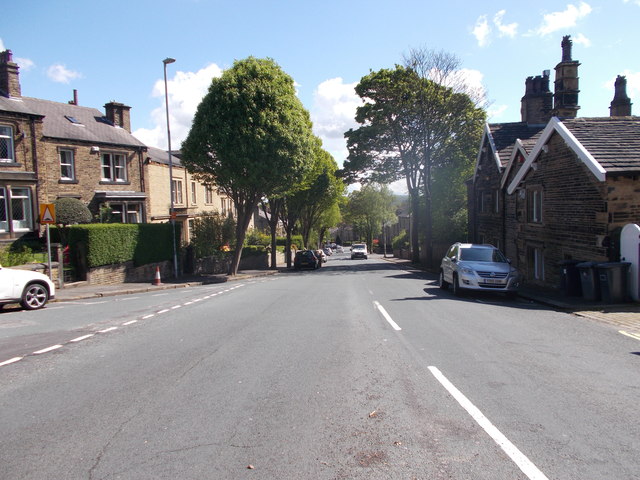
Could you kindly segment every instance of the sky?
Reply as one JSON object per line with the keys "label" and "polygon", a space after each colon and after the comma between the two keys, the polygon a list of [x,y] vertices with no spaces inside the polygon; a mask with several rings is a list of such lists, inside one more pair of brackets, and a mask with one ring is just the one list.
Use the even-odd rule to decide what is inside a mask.
{"label": "sky", "polygon": [[177,149],[188,134],[193,116],[211,81],[238,60],[251,56],[274,59],[294,80],[300,100],[311,115],[315,132],[340,166],[348,155],[343,132],[358,126],[353,119],[361,100],[354,92],[355,84],[371,71],[395,67],[411,49],[424,49],[456,55],[470,86],[482,88],[487,100],[489,122],[520,122],[520,104],[526,78],[551,70],[561,61],[561,37],[571,34],[573,59],[580,62],[579,117],[608,116],[616,75],[627,75],[627,91],[638,113],[640,108],[640,61],[639,48],[640,0],[539,0],[535,1],[417,0],[113,0],[107,2],[79,0],[21,0],[21,8],[5,9],[0,30],[0,51],[10,49],[20,68],[22,95],[62,102],[71,100],[76,89],[80,105],[101,109],[112,100],[131,106],[132,134],[149,146],[167,149],[163,60],[169,56],[177,61],[167,66],[167,73],[172,149]]}

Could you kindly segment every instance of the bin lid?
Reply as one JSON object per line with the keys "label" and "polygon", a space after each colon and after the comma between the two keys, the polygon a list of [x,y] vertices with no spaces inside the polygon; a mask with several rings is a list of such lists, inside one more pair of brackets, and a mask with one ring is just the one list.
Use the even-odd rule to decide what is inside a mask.
{"label": "bin lid", "polygon": [[629,262],[605,262],[603,263],[599,263],[597,264],[597,268],[607,269],[624,268],[628,267],[632,264]]}
{"label": "bin lid", "polygon": [[593,268],[597,266],[599,264],[596,262],[588,261],[586,262],[582,262],[577,264],[576,267],[581,268]]}

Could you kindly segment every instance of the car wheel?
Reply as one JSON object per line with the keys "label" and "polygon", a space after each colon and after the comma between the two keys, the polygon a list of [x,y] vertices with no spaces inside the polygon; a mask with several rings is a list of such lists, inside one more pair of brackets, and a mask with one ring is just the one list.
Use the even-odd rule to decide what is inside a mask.
{"label": "car wheel", "polygon": [[364,258],[366,261],[368,258],[368,256],[365,255]]}
{"label": "car wheel", "polygon": [[462,294],[462,289],[459,284],[459,280],[457,274],[454,274],[453,277],[453,283],[452,281],[453,291],[454,295],[459,296],[463,295]]}
{"label": "car wheel", "polygon": [[439,275],[439,288],[443,290],[447,290],[449,286],[449,283],[445,281],[444,276],[444,274],[442,270],[440,270]]}
{"label": "car wheel", "polygon": [[46,304],[49,298],[49,293],[45,285],[40,283],[33,283],[26,286],[23,292],[21,300],[21,304],[24,309],[33,310],[41,308]]}

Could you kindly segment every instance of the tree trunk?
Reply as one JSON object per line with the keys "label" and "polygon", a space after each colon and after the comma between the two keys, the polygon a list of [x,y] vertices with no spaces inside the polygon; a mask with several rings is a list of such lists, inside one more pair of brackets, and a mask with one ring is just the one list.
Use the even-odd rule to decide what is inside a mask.
{"label": "tree trunk", "polygon": [[236,205],[238,215],[236,227],[236,246],[233,257],[232,262],[230,266],[229,275],[235,275],[237,274],[241,257],[243,245],[245,239],[248,226],[251,220],[251,215],[255,206],[255,205],[247,206],[249,205]]}
{"label": "tree trunk", "polygon": [[420,259],[419,238],[419,211],[420,213],[419,204],[419,198],[417,194],[411,194],[411,206],[410,229],[411,258],[412,263],[419,263]]}

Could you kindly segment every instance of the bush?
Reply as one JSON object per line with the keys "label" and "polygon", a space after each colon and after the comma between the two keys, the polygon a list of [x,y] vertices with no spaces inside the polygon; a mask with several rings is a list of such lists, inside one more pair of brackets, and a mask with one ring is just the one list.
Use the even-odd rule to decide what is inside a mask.
{"label": "bush", "polygon": [[408,249],[410,244],[409,234],[406,230],[402,230],[399,235],[392,239],[392,248],[395,250]]}
{"label": "bush", "polygon": [[255,229],[250,229],[252,230],[248,230],[245,239],[245,246],[254,245],[269,246],[271,242],[271,236],[259,230]]}
{"label": "bush", "polygon": [[84,224],[92,222],[92,214],[86,205],[78,199],[74,198],[59,198],[54,203],[55,209],[56,223],[63,226],[77,224]]}
{"label": "bush", "polygon": [[213,212],[194,219],[191,240],[191,244],[197,258],[201,258],[215,255],[222,247],[235,243],[235,222],[232,217],[225,217],[217,212]]}

